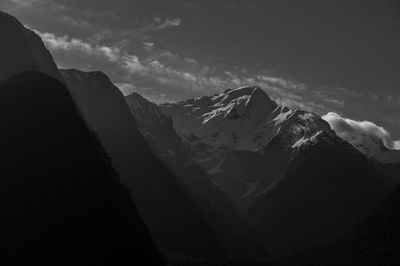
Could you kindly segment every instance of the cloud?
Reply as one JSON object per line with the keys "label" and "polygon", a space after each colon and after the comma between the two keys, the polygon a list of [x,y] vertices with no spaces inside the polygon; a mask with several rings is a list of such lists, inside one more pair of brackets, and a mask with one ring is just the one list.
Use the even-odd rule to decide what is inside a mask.
{"label": "cloud", "polygon": [[104,57],[111,62],[116,62],[120,60],[121,56],[121,50],[117,47],[111,47],[98,45],[94,45],[88,42],[75,38],[71,38],[67,35],[61,36],[57,36],[51,33],[43,33],[36,30],[33,31],[40,36],[47,47],[52,50],[77,51],[92,56]]}
{"label": "cloud", "polygon": [[25,7],[33,7],[34,4],[38,2],[41,2],[41,0],[8,0],[14,4]]}
{"label": "cloud", "polygon": [[[129,46],[120,45],[120,41],[116,40],[112,43],[107,45],[100,45],[98,39],[92,35],[85,39],[74,38],[68,35],[58,36],[52,33],[44,33],[35,31],[43,40],[46,46],[62,61],[56,62],[66,67],[82,68],[82,63],[86,70],[100,69],[108,73],[112,79],[119,83],[135,84],[137,88],[149,88],[144,91],[151,95],[152,100],[159,102],[163,100],[174,101],[217,93],[226,89],[249,85],[256,85],[265,90],[269,96],[280,104],[293,108],[301,109],[323,115],[329,111],[340,113],[340,109],[346,108],[343,98],[348,99],[352,91],[345,89],[337,89],[329,93],[319,93],[317,89],[294,80],[260,72],[249,73],[246,69],[229,69],[219,70],[212,66],[206,65],[195,59],[183,57],[177,54],[161,48],[150,40],[139,42],[140,48],[133,55],[129,50]],[[73,65],[78,61],[83,62],[79,65]],[[160,94],[160,100],[155,98]],[[342,96],[347,94],[347,98]],[[162,24],[161,20],[157,23]]]}
{"label": "cloud", "polygon": [[[161,25],[156,26],[153,30],[159,30],[171,27],[176,27],[181,25],[182,20],[179,18],[175,18],[171,19],[167,19],[160,24]],[[160,22],[162,21],[158,18],[156,18],[156,22]]]}
{"label": "cloud", "polygon": [[120,62],[124,68],[132,74],[137,74],[144,73],[148,71],[148,68],[142,64],[137,56],[133,55],[126,54],[121,58],[121,62]]}
{"label": "cloud", "polygon": [[376,140],[380,140],[384,144],[386,148],[400,150],[400,141],[394,141],[391,136],[389,132],[385,129],[369,121],[357,121],[347,118],[342,117],[336,113],[331,112],[321,117],[329,123],[331,127],[336,133],[340,137],[354,145],[376,145]]}
{"label": "cloud", "polygon": [[144,49],[149,52],[152,52],[153,51],[154,43],[152,42],[143,42]]}

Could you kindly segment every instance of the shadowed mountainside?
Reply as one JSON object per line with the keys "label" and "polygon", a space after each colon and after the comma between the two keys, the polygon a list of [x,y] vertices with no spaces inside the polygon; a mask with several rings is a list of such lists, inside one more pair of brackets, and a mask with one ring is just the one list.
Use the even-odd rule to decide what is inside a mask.
{"label": "shadowed mountainside", "polygon": [[195,203],[191,194],[183,182],[178,178],[157,159],[141,134],[137,125],[121,92],[112,83],[106,75],[100,72],[86,72],[72,69],[60,71],[72,95],[88,126],[97,133],[106,150],[111,157],[111,161],[120,176],[121,180],[129,189],[140,213],[156,243],[162,249],[191,256],[224,256],[225,252],[220,246],[214,231],[207,224],[200,209]]}
{"label": "shadowed mountainside", "polygon": [[333,241],[348,232],[361,220],[366,218],[385,198],[389,193],[389,189],[378,175],[369,160],[349,144],[336,137],[331,137],[323,133],[315,138],[313,142],[301,147],[287,171],[284,178],[251,208],[250,215],[253,226],[253,234],[264,239],[264,243],[272,250],[282,252],[297,251]]}
{"label": "shadowed mountainside", "polygon": [[2,240],[5,245],[5,254],[17,264],[26,263],[39,265],[48,264],[66,264],[75,262],[99,265],[121,265],[132,264],[141,259],[151,264],[160,262],[157,250],[146,228],[140,219],[125,187],[121,185],[103,149],[87,128],[76,108],[70,95],[63,84],[45,74],[37,72],[26,72],[12,77],[0,84],[0,122],[2,126],[0,133],[1,161],[0,201],[2,213]]}
{"label": "shadowed mountainside", "polygon": [[4,80],[12,75],[25,71],[41,71],[61,81],[61,77],[56,65],[51,55],[44,45],[39,36],[31,30],[27,29],[15,18],[7,14],[0,11],[0,36],[1,40],[0,45],[0,53],[1,57],[0,66],[0,81]]}

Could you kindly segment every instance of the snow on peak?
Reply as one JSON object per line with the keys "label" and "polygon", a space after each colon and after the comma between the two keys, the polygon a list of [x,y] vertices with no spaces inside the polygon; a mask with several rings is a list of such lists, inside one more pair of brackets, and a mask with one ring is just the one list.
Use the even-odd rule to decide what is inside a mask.
{"label": "snow on peak", "polygon": [[279,133],[283,135],[284,145],[289,148],[303,137],[303,141],[311,139],[318,131],[323,131],[329,134],[334,134],[327,123],[318,116],[314,114],[299,110],[292,110],[286,107],[279,106],[273,101],[268,96],[261,88],[252,86],[246,86],[235,89],[227,89],[222,93],[174,103],[160,105],[161,110],[173,118],[174,125],[178,132],[187,138],[194,138],[199,143],[206,144],[211,148],[219,151],[240,150],[248,150],[252,151],[261,150]]}
{"label": "snow on peak", "polygon": [[209,96],[205,96],[176,103],[160,105],[161,110],[172,117],[174,122],[175,128],[183,135],[187,137],[194,136],[202,139],[203,142],[216,146],[222,146],[233,147],[252,150],[260,147],[255,139],[256,131],[267,121],[267,117],[276,109],[277,104],[269,98],[267,94],[262,89],[252,86],[246,86],[235,89],[227,89],[222,93]]}

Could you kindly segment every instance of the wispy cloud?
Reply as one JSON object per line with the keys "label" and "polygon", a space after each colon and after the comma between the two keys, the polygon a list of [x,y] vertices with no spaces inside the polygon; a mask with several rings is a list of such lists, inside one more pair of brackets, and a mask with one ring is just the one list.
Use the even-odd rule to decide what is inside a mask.
{"label": "wispy cloud", "polygon": [[182,20],[179,18],[167,19],[163,21],[159,20],[161,19],[156,18],[156,22],[161,23],[153,28],[153,30],[159,30],[171,27],[176,27],[181,25]]}
{"label": "wispy cloud", "polygon": [[[193,58],[187,58],[160,48],[151,41],[145,41],[139,42],[138,49],[142,49],[142,53],[133,54],[129,47],[122,45],[118,42],[106,45],[94,38],[81,39],[68,36],[58,36],[52,33],[44,33],[36,31],[42,38],[48,48],[57,54],[62,53],[66,59],[75,56],[85,64],[89,64],[88,69],[93,69],[91,64],[110,74],[112,79],[116,81],[125,93],[132,91],[137,91],[155,102],[173,101],[221,92],[227,88],[233,88],[246,85],[257,85],[267,92],[270,97],[282,105],[314,112],[321,115],[331,111],[340,114],[351,113],[355,110],[365,110],[365,99],[373,100],[368,93],[360,93],[344,88],[322,89],[307,85],[289,78],[283,78],[275,75],[231,69],[220,71]],[[80,67],[75,65],[71,65],[57,62],[68,67]],[[391,102],[396,103],[395,98],[391,97]],[[351,105],[346,102],[351,101]]]}
{"label": "wispy cloud", "polygon": [[117,47],[112,47],[97,45],[93,44],[77,38],[71,38],[67,35],[63,36],[57,36],[51,33],[44,33],[34,30],[42,39],[45,44],[49,49],[54,50],[77,51],[81,52],[90,56],[95,56],[107,58],[106,59],[111,62],[116,62],[120,60],[121,56],[121,50]]}
{"label": "wispy cloud", "polygon": [[14,4],[25,7],[31,7],[36,3],[41,2],[41,0],[8,0]]}

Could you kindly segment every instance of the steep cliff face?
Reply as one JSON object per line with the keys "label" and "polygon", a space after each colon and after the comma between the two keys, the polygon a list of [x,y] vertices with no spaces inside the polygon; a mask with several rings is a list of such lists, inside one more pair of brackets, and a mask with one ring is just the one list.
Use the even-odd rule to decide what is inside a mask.
{"label": "steep cliff face", "polygon": [[46,73],[56,79],[61,80],[60,74],[54,61],[38,35],[32,31],[27,29],[15,18],[7,14],[0,11],[0,35],[1,39],[0,46],[0,55],[2,60],[0,62],[0,81],[4,80],[12,75],[25,71],[40,71]]}
{"label": "steep cliff face", "polygon": [[63,77],[89,128],[95,131],[111,158],[112,163],[120,176],[121,180],[129,189],[140,213],[148,227],[155,241],[162,249],[192,256],[219,256],[225,254],[218,241],[214,231],[206,222],[201,210],[194,201],[193,197],[184,182],[158,160],[142,135],[135,119],[131,113],[122,93],[112,83],[106,75],[100,72],[86,72],[70,69],[72,70],[61,70]]}
{"label": "steep cliff face", "polygon": [[3,128],[0,133],[1,163],[0,169],[2,177],[0,182],[2,218],[3,226],[1,230],[2,240],[5,244],[5,256],[16,264],[47,265],[77,263],[96,265],[120,265],[126,263],[133,264],[138,261],[143,260],[151,264],[160,262],[157,250],[126,189],[120,182],[110,163],[109,159],[96,138],[87,128],[78,111],[69,93],[63,84],[45,74],[37,72],[27,72],[13,76],[0,84],[0,121]]}

